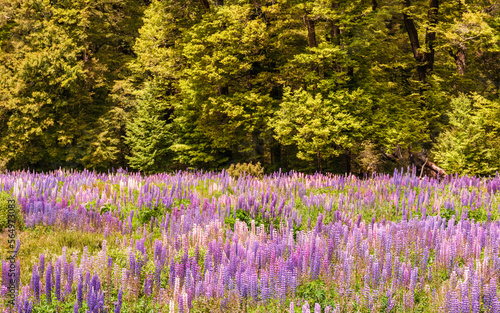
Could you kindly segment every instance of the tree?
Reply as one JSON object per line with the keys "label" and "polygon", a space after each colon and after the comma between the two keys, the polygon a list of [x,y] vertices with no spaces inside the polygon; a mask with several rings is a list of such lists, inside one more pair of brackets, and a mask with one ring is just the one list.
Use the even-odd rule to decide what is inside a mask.
{"label": "tree", "polygon": [[136,112],[135,117],[130,120],[127,126],[126,141],[131,150],[131,155],[127,157],[131,167],[148,173],[164,171],[168,168],[169,162],[169,148],[172,142],[172,136],[170,132],[171,125],[160,119],[162,108],[162,104],[150,96],[151,94],[148,89],[155,88],[150,84],[146,84],[146,89],[144,93],[144,97],[139,99]]}
{"label": "tree", "polygon": [[286,87],[284,98],[276,115],[273,124],[277,138],[282,144],[287,145],[295,144],[298,148],[297,158],[309,161],[316,157],[318,169],[322,170],[322,160],[332,156],[337,156],[354,145],[355,141],[362,138],[363,121],[353,114],[357,111],[352,108],[358,105],[358,110],[370,105],[370,100],[363,97],[361,90],[350,93],[344,91],[332,92],[325,100],[320,93],[313,96],[307,91],[300,89],[294,92]]}
{"label": "tree", "polygon": [[450,127],[440,135],[434,151],[436,160],[447,172],[452,173],[475,175],[485,175],[492,174],[500,169],[500,125],[498,121],[500,120],[500,110],[498,104],[487,100],[477,94],[470,96],[462,95],[452,100],[452,111],[449,115],[450,121]]}

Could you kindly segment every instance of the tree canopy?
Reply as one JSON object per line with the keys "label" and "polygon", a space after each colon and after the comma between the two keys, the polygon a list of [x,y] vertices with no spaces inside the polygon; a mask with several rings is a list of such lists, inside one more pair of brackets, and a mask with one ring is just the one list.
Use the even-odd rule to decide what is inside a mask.
{"label": "tree canopy", "polygon": [[448,172],[487,175],[500,169],[499,121],[500,111],[500,4],[490,0],[403,0],[348,1],[344,0],[161,0],[98,0],[94,1],[0,0],[0,168],[49,170],[60,167],[104,170],[111,167],[128,167],[149,173],[189,168],[222,169],[239,162],[260,162],[267,171],[286,170],[349,172],[389,171],[394,165],[385,157],[396,149],[408,154],[424,150],[429,158]]}

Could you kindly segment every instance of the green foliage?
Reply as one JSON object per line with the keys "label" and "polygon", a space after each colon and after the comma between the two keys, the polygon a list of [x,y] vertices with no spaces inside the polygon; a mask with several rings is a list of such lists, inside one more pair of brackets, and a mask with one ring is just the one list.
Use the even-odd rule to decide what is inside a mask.
{"label": "green foliage", "polygon": [[114,83],[121,75],[123,66],[131,57],[130,47],[134,41],[134,34],[139,26],[141,14],[140,1],[130,0],[53,2],[38,0],[2,2],[2,20],[0,26],[2,33],[0,62],[0,163],[5,163],[9,169],[16,169],[29,167],[40,169],[55,169],[59,167],[81,167],[103,169],[118,164],[121,146],[120,121],[117,115],[120,107],[110,96]]}
{"label": "green foliage", "polygon": [[449,220],[453,217],[457,218],[456,217],[456,211],[452,209],[442,209],[439,215],[447,220]]}
{"label": "green foliage", "polygon": [[500,128],[498,122],[500,115],[500,111],[497,104],[476,94],[469,97],[462,95],[452,101],[452,110],[449,115],[450,123],[450,127],[442,133],[438,140],[435,151],[435,159],[447,172],[452,173],[475,175],[485,175],[493,173],[500,169]]}
{"label": "green foliage", "polygon": [[468,218],[470,219],[474,219],[477,222],[483,222],[488,220],[488,215],[485,211],[485,210],[480,209],[476,209],[474,210],[469,210],[468,214]]}
{"label": "green foliage", "polygon": [[103,205],[100,209],[100,214],[103,214],[107,212],[114,212],[115,208],[116,209],[118,208],[114,205],[110,204],[107,204]]}
{"label": "green foliage", "polygon": [[336,294],[334,290],[326,286],[324,280],[313,280],[300,285],[297,288],[296,296],[300,299],[307,301],[311,304],[319,303],[323,309],[326,306],[336,307],[336,303],[335,298]]}
{"label": "green foliage", "polygon": [[273,219],[273,218],[268,219],[262,216],[260,212],[256,214],[252,219],[251,213],[245,210],[239,209],[235,211],[235,218],[229,217],[225,218],[225,224],[229,226],[230,228],[234,230],[234,225],[237,220],[245,222],[249,229],[251,228],[251,224],[252,220],[256,221],[255,222],[255,226],[257,227],[264,224],[265,229],[268,230],[270,229],[270,225],[273,224],[274,230],[279,228],[280,219],[278,217]]}
{"label": "green foliage", "polygon": [[231,164],[231,165],[227,170],[228,174],[234,178],[237,179],[242,176],[249,175],[254,177],[261,178],[263,177],[263,172],[264,170],[261,165],[260,162],[255,163],[257,164],[252,164],[252,162],[248,163],[243,163]]}
{"label": "green foliage", "polygon": [[[24,226],[23,216],[19,205],[14,202],[8,202],[13,199],[9,193],[1,190],[0,195],[0,232],[7,228],[14,222],[13,226],[15,231],[22,230]],[[12,208],[8,207],[12,205]]]}
{"label": "green foliage", "polygon": [[370,100],[363,97],[363,92],[359,90],[352,93],[342,91],[331,93],[325,100],[319,92],[315,97],[303,89],[293,92],[288,87],[285,92],[283,101],[274,121],[274,125],[277,139],[285,145],[296,144],[299,151],[297,157],[301,159],[311,161],[315,156],[318,163],[318,169],[322,169],[321,159],[339,155],[343,151],[352,148],[354,141],[361,137],[363,122],[356,118],[356,113],[365,110],[370,104]]}
{"label": "green foliage", "polygon": [[146,207],[142,208],[139,212],[139,222],[140,224],[149,223],[151,222],[151,218],[158,218],[164,215],[168,211],[172,211],[167,209],[160,206],[157,207],[150,207],[152,208]]}

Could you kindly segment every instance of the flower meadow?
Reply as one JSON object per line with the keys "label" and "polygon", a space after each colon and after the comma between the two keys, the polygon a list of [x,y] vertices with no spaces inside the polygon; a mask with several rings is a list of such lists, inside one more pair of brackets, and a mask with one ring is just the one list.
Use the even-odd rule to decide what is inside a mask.
{"label": "flower meadow", "polygon": [[9,263],[4,256],[8,248],[5,231],[1,238],[2,264],[1,309],[6,312],[370,312],[483,312],[500,313],[499,289],[500,261],[500,177],[445,176],[439,179],[420,178],[414,170],[396,171],[391,175],[377,174],[362,179],[349,175],[286,173],[276,172],[261,179],[245,176],[235,179],[224,172],[188,171],[147,176],[122,170],[103,173],[58,170],[47,174],[22,171],[0,174],[0,190],[13,196],[22,211],[24,228],[18,230],[14,308],[8,305]]}

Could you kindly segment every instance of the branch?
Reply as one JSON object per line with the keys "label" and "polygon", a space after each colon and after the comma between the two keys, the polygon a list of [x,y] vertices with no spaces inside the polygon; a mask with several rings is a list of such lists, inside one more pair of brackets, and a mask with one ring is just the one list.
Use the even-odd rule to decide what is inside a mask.
{"label": "branch", "polygon": [[424,164],[421,169],[420,177],[418,178],[422,178],[423,172],[426,165],[428,161],[428,158],[426,158],[426,160]]}

